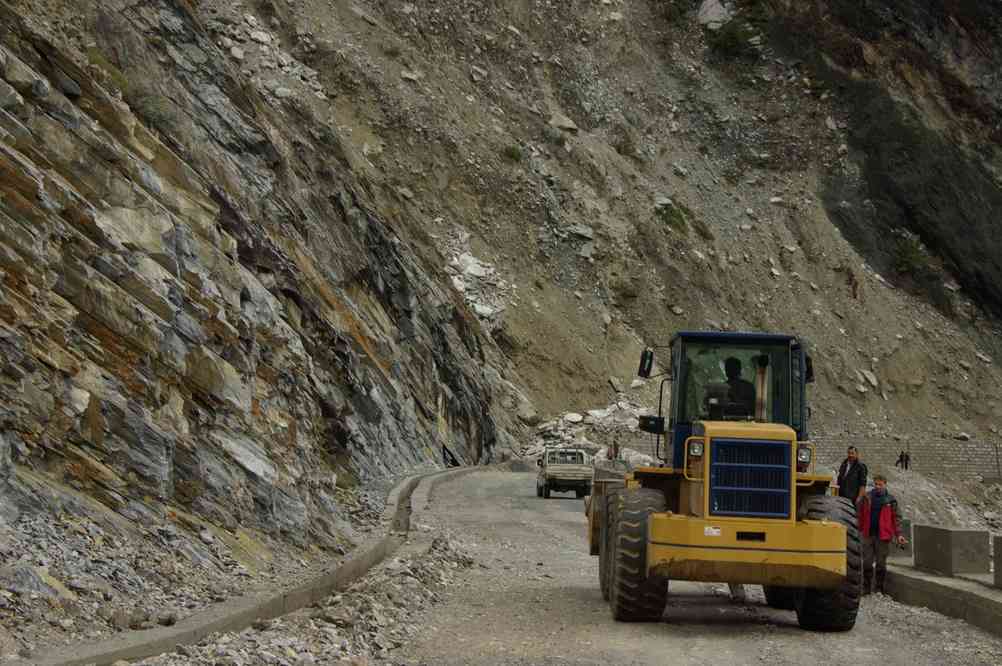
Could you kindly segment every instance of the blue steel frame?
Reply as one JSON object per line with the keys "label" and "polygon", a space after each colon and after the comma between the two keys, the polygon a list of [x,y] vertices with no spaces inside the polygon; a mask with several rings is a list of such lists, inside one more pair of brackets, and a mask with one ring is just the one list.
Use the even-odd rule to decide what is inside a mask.
{"label": "blue steel frame", "polygon": [[670,343],[674,344],[675,339],[680,339],[688,341],[721,342],[735,342],[747,344],[764,343],[789,343],[797,340],[796,336],[785,334],[779,334],[752,332],[706,331],[678,331]]}

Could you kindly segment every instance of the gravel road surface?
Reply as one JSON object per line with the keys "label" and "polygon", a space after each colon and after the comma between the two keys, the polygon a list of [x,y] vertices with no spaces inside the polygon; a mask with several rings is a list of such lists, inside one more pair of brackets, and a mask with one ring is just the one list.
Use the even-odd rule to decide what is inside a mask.
{"label": "gravel road surface", "polygon": [[583,502],[569,493],[546,500],[535,497],[534,474],[484,471],[438,487],[429,511],[417,516],[423,528],[447,532],[480,564],[464,571],[421,620],[424,628],[417,639],[389,654],[388,663],[432,666],[462,664],[492,665],[639,664],[774,664],[838,663],[898,665],[1002,664],[1002,641],[959,621],[923,609],[904,606],[882,596],[867,597],[854,631],[843,634],[820,634],[799,630],[794,613],[766,608],[759,586],[749,586],[747,604],[731,603],[725,584],[672,583],[668,608],[661,623],[629,624],[614,622],[598,588],[597,559],[587,555]]}

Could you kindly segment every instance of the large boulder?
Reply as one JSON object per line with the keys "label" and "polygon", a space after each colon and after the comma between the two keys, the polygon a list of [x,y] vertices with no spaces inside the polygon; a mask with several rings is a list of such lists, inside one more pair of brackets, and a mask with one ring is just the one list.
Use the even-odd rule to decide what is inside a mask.
{"label": "large boulder", "polygon": [[717,30],[728,22],[733,18],[733,14],[727,6],[719,0],[704,0],[700,7],[698,14],[698,20],[701,25],[706,28],[713,31]]}
{"label": "large boulder", "polygon": [[233,408],[244,413],[249,412],[251,407],[251,390],[244,382],[240,375],[232,365],[204,346],[193,348],[187,359],[188,379],[193,385],[208,395],[214,397]]}

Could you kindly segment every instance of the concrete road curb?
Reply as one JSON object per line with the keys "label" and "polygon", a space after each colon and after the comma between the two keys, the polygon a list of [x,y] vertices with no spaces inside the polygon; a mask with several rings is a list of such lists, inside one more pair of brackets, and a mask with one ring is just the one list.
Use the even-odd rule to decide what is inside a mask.
{"label": "concrete road curb", "polygon": [[1002,590],[992,589],[980,583],[953,577],[945,577],[924,573],[907,566],[889,565],[886,589],[892,598],[902,603],[915,606],[923,606],[944,615],[960,619],[997,636],[1002,636]]}
{"label": "concrete road curb", "polygon": [[430,500],[432,495],[441,484],[456,480],[470,473],[485,469],[484,467],[465,467],[451,470],[422,478],[413,493],[411,500],[411,528],[405,542],[399,550],[395,552],[394,556],[403,558],[410,557],[420,557],[422,553],[427,553],[432,546],[434,534],[430,531],[423,531],[417,527],[423,519],[423,515],[430,510]]}
{"label": "concrete road curb", "polygon": [[411,501],[412,513],[418,515],[428,510],[431,497],[437,487],[443,483],[455,480],[470,473],[492,469],[489,467],[465,467],[453,469],[422,479],[413,494]]}
{"label": "concrete road curb", "polygon": [[121,660],[135,660],[171,651],[180,645],[197,643],[212,633],[240,631],[261,619],[271,619],[311,605],[337,591],[344,589],[398,549],[405,539],[410,527],[412,498],[416,488],[421,487],[420,507],[425,507],[431,492],[441,483],[479,468],[471,467],[411,476],[398,483],[389,494],[383,516],[386,534],[366,541],[344,562],[331,571],[303,584],[279,593],[266,593],[245,596],[218,604],[183,619],[173,626],[126,633],[92,644],[65,646],[23,661],[6,662],[12,666],[77,666],[92,664],[102,666]]}

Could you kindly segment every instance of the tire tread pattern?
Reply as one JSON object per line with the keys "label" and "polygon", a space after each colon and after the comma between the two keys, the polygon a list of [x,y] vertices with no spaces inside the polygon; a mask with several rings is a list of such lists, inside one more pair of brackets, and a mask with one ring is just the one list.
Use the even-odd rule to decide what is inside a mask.
{"label": "tire tread pattern", "polygon": [[600,584],[603,600],[610,601],[611,560],[610,553],[612,547],[610,533],[610,526],[614,509],[613,503],[616,492],[615,491],[600,497],[601,501],[599,507],[600,513],[599,548],[599,572]]}
{"label": "tire tread pattern", "polygon": [[805,518],[813,520],[826,520],[840,523],[846,527],[847,534],[846,557],[846,576],[840,586],[833,590],[821,590],[808,588],[798,591],[796,609],[800,626],[809,630],[834,632],[851,630],[855,626],[862,590],[862,545],[857,526],[856,506],[846,498],[830,496],[819,496],[808,499],[805,506]]}
{"label": "tire tread pattern", "polygon": [[610,529],[612,536],[610,599],[613,617],[618,621],[633,622],[658,621],[662,617],[667,601],[668,582],[662,578],[648,577],[646,562],[648,517],[653,513],[664,513],[667,509],[667,503],[663,491],[647,488],[636,488],[622,491],[613,496],[615,509],[610,516]]}

